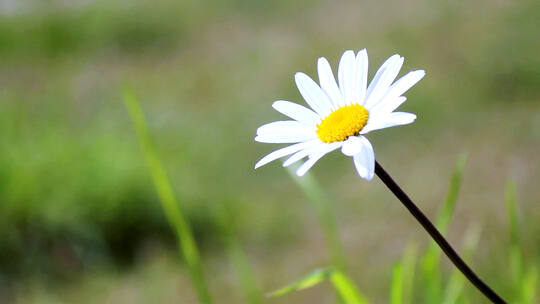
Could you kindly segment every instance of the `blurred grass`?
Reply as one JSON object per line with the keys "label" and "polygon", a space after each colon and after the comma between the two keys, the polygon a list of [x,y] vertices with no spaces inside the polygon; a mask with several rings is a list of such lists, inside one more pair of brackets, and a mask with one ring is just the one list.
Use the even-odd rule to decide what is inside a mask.
{"label": "blurred grass", "polygon": [[357,304],[366,304],[370,302],[360,292],[351,280],[344,274],[338,270],[330,268],[331,269],[320,269],[316,270],[297,281],[275,291],[270,293],[269,296],[275,297],[276,296],[283,296],[293,291],[297,291],[310,288],[326,280],[330,281],[338,293],[341,299],[343,299],[344,303]]}
{"label": "blurred grass", "polygon": [[124,99],[126,107],[130,115],[136,130],[150,172],[164,212],[168,220],[176,235],[179,249],[185,260],[188,266],[191,278],[198,294],[199,302],[207,304],[212,303],[211,297],[203,276],[203,272],[197,246],[193,237],[192,231],[189,223],[181,210],[164,167],[158,155],[147,128],[147,124],[144,115],[136,98],[131,91],[126,90],[124,94]]}
{"label": "blurred grass", "polygon": [[[397,51],[406,58],[404,70],[425,68],[428,76],[408,94],[403,110],[417,113],[419,119],[412,125],[372,135],[377,154],[431,215],[445,191],[448,171],[459,151],[468,151],[469,167],[461,198],[464,202],[455,211],[460,221],[448,235],[459,244],[466,230],[464,222],[485,221],[477,255],[478,269],[509,294],[508,276],[493,265],[507,265],[505,217],[501,196],[505,178],[515,178],[522,204],[520,246],[525,266],[534,265],[540,255],[538,188],[540,125],[540,62],[537,54],[540,44],[536,34],[540,19],[536,1],[494,2],[488,1],[433,3],[384,1],[378,2],[238,1],[174,2],[164,1],[94,1],[86,3],[29,2],[28,8],[0,13],[0,244],[0,301],[38,302],[49,297],[61,302],[106,302],[108,297],[132,303],[134,293],[145,299],[157,289],[170,298],[190,299],[188,283],[177,292],[158,277],[182,281],[183,269],[172,262],[156,270],[144,257],[145,248],[162,246],[171,251],[175,240],[160,209],[119,94],[124,83],[132,83],[142,102],[156,146],[169,169],[175,191],[201,247],[201,253],[215,272],[207,281],[223,302],[242,302],[221,263],[227,251],[219,246],[224,227],[215,221],[215,204],[226,204],[234,214],[235,228],[262,286],[277,286],[325,260],[324,239],[299,193],[278,164],[253,173],[252,164],[272,147],[252,143],[255,127],[278,117],[269,106],[276,98],[302,102],[291,77],[298,70],[314,76],[317,56],[327,56],[334,68],[343,49],[368,47],[371,75],[383,59]],[[400,207],[374,184],[359,182],[348,160],[332,154],[313,169],[322,186],[337,197],[331,204],[347,264],[347,272],[376,303],[387,298],[392,263],[406,246],[405,240],[425,240],[415,223],[402,216]],[[282,298],[296,303],[334,300],[315,290]],[[524,297],[534,297],[538,273],[532,270],[525,273]],[[103,296],[91,288],[106,282],[110,288]],[[137,286],[127,291],[118,286]],[[449,267],[443,262],[442,275]],[[94,275],[105,268],[107,273]]]}
{"label": "blurred grass", "polygon": [[331,206],[331,202],[322,189],[322,187],[311,175],[307,174],[301,178],[295,174],[297,168],[293,167],[287,167],[288,173],[294,181],[302,190],[315,210],[321,226],[325,235],[325,239],[332,262],[333,266],[340,271],[345,271],[346,267],[346,263],[341,241],[339,235],[335,218]]}
{"label": "blurred grass", "polygon": [[516,200],[516,185],[512,182],[508,182],[505,191],[505,196],[509,226],[509,237],[510,241],[509,250],[509,261],[510,277],[512,284],[514,298],[512,300],[513,302],[526,304],[533,303],[536,297],[536,293],[538,276],[538,268],[537,264],[532,264],[532,266],[524,266],[522,247],[520,243],[520,231]]}
{"label": "blurred grass", "polygon": [[[422,275],[417,283],[418,287],[414,286],[415,268],[418,259],[416,245],[409,243],[400,261],[396,262],[393,268],[390,289],[389,302],[393,304],[414,303],[475,303],[471,294],[465,292],[466,284],[478,297],[479,291],[472,288],[465,277],[457,268],[453,269],[448,279],[443,279],[443,270],[440,258],[442,253],[431,240],[418,262]],[[535,263],[527,270],[528,274],[524,275],[521,247],[519,243],[519,231],[515,197],[515,187],[514,183],[508,183],[505,191],[505,195],[510,235],[509,245],[504,252],[508,254],[511,275],[512,297],[509,303],[532,304],[536,296],[537,267]],[[270,293],[269,296],[282,296],[292,292],[307,289],[327,280],[331,281],[344,303],[368,303],[367,298],[359,292],[353,282],[340,271],[332,268],[316,270],[295,282]],[[446,232],[455,209],[466,162],[466,155],[462,153],[456,162],[451,178],[446,201],[441,207],[435,224],[442,234]],[[472,228],[466,230],[463,243],[462,258],[471,266],[473,256],[477,249],[480,237],[479,223],[475,223]],[[308,177],[307,182],[299,183],[302,189],[311,200],[315,200],[320,204],[325,193],[312,177]],[[325,208],[326,216],[330,216],[330,212]],[[289,174],[294,174],[294,170],[289,170]],[[325,222],[321,225],[327,229]],[[508,294],[502,297],[508,299]]]}
{"label": "blurred grass", "polygon": [[401,260],[394,265],[390,290],[390,304],[405,304],[412,303],[413,289],[417,251],[416,245],[411,243],[406,249]]}
{"label": "blurred grass", "polygon": [[[431,241],[427,249],[420,262],[422,266],[422,274],[424,277],[426,303],[434,303],[440,301],[442,292],[442,275],[440,266],[442,251],[434,241]],[[462,181],[463,173],[466,162],[466,155],[462,154],[457,161],[451,177],[447,198],[435,220],[435,225],[441,234],[445,235],[456,205]]]}
{"label": "blurred grass", "polygon": [[[454,269],[451,274],[445,289],[443,299],[443,304],[459,303],[458,299],[459,300],[463,298],[463,291],[465,287],[469,283],[460,271],[456,269]],[[475,253],[479,242],[481,231],[479,227],[473,227],[468,229],[465,235],[462,247],[463,248],[462,252],[463,258],[466,262],[471,263],[473,260],[474,253]]]}
{"label": "blurred grass", "polygon": [[260,304],[264,302],[262,291],[260,289],[258,281],[247,256],[237,236],[237,228],[234,219],[235,218],[229,206],[223,205],[217,208],[217,213],[216,217],[223,235],[223,239],[228,253],[229,258],[234,268],[240,282],[242,290],[245,294],[248,303],[253,304]]}

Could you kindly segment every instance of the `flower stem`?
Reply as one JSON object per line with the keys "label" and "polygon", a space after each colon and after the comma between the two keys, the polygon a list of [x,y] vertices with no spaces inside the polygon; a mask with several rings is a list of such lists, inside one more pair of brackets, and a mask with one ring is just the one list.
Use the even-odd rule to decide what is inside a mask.
{"label": "flower stem", "polygon": [[382,181],[403,204],[418,221],[430,235],[452,262],[478,290],[482,292],[488,299],[497,304],[506,302],[485,283],[481,280],[463,260],[446,240],[438,230],[391,177],[376,160],[375,165],[375,172]]}

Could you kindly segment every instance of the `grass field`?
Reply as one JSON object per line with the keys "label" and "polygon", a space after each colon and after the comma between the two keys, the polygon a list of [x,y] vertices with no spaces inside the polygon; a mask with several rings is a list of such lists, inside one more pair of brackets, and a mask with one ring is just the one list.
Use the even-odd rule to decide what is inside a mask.
{"label": "grass field", "polygon": [[0,303],[198,303],[185,261],[178,258],[175,235],[162,208],[146,158],[124,100],[125,89],[132,93],[145,116],[154,151],[167,174],[176,201],[192,229],[210,294],[216,303],[338,303],[332,282],[273,298],[262,295],[296,281],[318,269],[340,268],[371,303],[476,303],[485,303],[481,295],[461,279],[444,255],[436,258],[426,233],[377,178],[370,182],[358,178],[351,161],[336,152],[323,159],[310,172],[311,185],[299,184],[277,163],[255,170],[254,163],[274,147],[253,142],[256,127],[282,117],[270,107],[278,98],[304,103],[294,84],[293,74],[301,70],[316,79],[316,59],[325,55],[335,69],[343,50],[368,48],[371,78],[385,58],[397,52],[406,58],[403,70],[424,69],[428,75],[407,93],[408,101],[400,109],[419,115],[415,124],[369,134],[378,160],[434,221],[445,203],[456,161],[466,154],[461,185],[446,235],[484,279],[512,303],[534,303],[540,299],[537,287],[540,257],[540,217],[538,181],[540,177],[540,39],[540,8],[536,1],[402,2],[389,0],[359,3],[352,1],[208,1],[200,3],[164,1],[1,1],[0,7]]}

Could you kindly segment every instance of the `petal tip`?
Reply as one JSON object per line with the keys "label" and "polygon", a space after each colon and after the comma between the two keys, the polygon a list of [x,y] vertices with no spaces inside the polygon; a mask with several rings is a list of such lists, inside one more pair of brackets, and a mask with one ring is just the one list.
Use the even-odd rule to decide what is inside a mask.
{"label": "petal tip", "polygon": [[421,79],[426,75],[426,74],[425,70],[420,69],[418,70],[414,70],[409,73],[412,73],[417,74],[420,80]]}
{"label": "petal tip", "polygon": [[359,50],[356,56],[356,60],[361,61],[367,61],[367,51],[364,47],[364,49]]}
{"label": "petal tip", "polygon": [[324,57],[319,57],[317,61],[318,65],[319,64],[327,63],[329,61]]}
{"label": "petal tip", "polygon": [[257,169],[261,167],[262,165],[261,166],[260,161],[258,162],[254,165],[254,169]]}
{"label": "petal tip", "polygon": [[305,73],[301,72],[296,72],[294,76],[295,78],[295,79],[303,77],[308,77]]}
{"label": "petal tip", "polygon": [[271,106],[273,108],[278,111],[280,110],[278,108],[283,104],[284,104],[284,101],[282,100],[276,100],[278,101],[274,101]]}

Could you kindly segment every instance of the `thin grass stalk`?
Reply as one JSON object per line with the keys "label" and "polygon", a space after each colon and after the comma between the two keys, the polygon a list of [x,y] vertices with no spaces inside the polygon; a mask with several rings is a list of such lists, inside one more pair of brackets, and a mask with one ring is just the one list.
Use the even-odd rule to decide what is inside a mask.
{"label": "thin grass stalk", "polygon": [[162,164],[151,138],[143,112],[136,98],[132,92],[126,90],[124,93],[124,101],[136,131],[140,143],[150,172],[165,215],[177,238],[180,254],[183,256],[188,267],[189,274],[198,296],[199,302],[205,304],[211,304],[212,300],[203,275],[200,257],[190,226],[187,220],[184,216],[177,201],[173,190],[165,169]]}
{"label": "thin grass stalk", "polygon": [[520,231],[519,218],[516,200],[516,186],[514,182],[508,182],[505,189],[505,197],[507,209],[507,213],[509,224],[509,236],[510,240],[509,257],[509,265],[511,273],[511,278],[515,302],[522,304],[530,304],[534,303],[537,285],[538,275],[538,270],[536,264],[525,266],[523,255],[523,251],[520,238]]}
{"label": "thin grass stalk", "polygon": [[507,211],[507,215],[509,223],[510,252],[509,263],[513,285],[519,289],[522,284],[521,279],[523,276],[523,270],[520,245],[519,222],[516,204],[515,194],[516,190],[515,183],[511,182],[508,182],[505,188],[505,198]]}
{"label": "thin grass stalk", "polygon": [[229,210],[226,204],[221,204],[217,209],[218,215],[217,213],[218,222],[221,227],[220,231],[223,233],[223,237],[229,258],[239,279],[240,285],[247,299],[247,303],[252,304],[262,304],[264,299],[263,294],[259,286],[251,265],[246,254],[239,241],[236,232],[237,230]]}
{"label": "thin grass stalk", "polygon": [[332,261],[333,267],[341,271],[345,271],[346,265],[346,261],[343,248],[340,239],[336,222],[335,216],[332,210],[330,202],[320,186],[318,184],[315,178],[308,174],[301,178],[298,178],[295,174],[293,169],[289,169],[288,172],[304,193],[308,198],[308,200],[314,208],[317,213],[317,216],[322,227],[325,238]]}
{"label": "thin grass stalk", "polygon": [[390,304],[408,304],[412,303],[412,295],[416,260],[417,250],[415,245],[409,244],[406,249],[401,260],[394,265],[390,290]]}
{"label": "thin grass stalk", "polygon": [[[320,186],[318,184],[315,178],[308,174],[302,178],[298,178],[291,167],[288,171],[293,180],[298,184],[301,189],[308,198],[308,200],[314,208],[322,228],[329,253],[331,257],[333,267],[340,271],[345,272],[346,266],[346,262],[343,248],[340,240],[334,213],[333,213],[330,202]],[[338,301],[341,303],[345,303],[346,299],[345,300],[338,291]]]}

